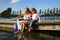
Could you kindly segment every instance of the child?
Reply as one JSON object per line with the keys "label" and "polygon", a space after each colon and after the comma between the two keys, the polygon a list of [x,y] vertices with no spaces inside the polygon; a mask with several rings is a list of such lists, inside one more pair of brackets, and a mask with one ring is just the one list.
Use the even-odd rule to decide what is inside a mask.
{"label": "child", "polygon": [[32,19],[29,26],[31,26],[28,28],[28,32],[32,31],[31,30],[31,28],[32,24],[36,22],[38,22],[39,18],[40,18],[35,8],[31,8],[32,15]]}
{"label": "child", "polygon": [[22,14],[24,18],[23,22],[21,24],[21,30],[23,33],[24,29],[24,28],[27,23],[28,26],[31,19],[31,13],[29,9],[29,8],[26,7],[24,11],[24,14]]}

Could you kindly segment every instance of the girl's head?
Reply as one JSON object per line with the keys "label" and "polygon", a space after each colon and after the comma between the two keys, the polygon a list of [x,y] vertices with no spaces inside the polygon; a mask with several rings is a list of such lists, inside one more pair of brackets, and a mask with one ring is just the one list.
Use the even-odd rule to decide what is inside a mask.
{"label": "girl's head", "polygon": [[33,13],[37,13],[37,10],[35,8],[31,8],[31,12]]}
{"label": "girl's head", "polygon": [[31,13],[28,7],[27,6],[24,10],[24,13],[28,14],[26,13]]}

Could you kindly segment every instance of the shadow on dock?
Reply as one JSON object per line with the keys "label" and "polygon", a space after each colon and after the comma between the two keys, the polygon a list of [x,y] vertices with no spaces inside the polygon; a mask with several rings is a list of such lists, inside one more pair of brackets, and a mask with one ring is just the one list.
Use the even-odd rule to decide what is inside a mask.
{"label": "shadow on dock", "polygon": [[26,29],[23,33],[13,34],[15,32],[11,32],[7,31],[9,32],[5,31],[0,31],[0,35],[1,33],[0,38],[0,39],[7,40],[60,40],[60,32],[59,34],[60,31],[54,31],[48,30],[50,31],[44,30],[45,31],[41,30],[32,30],[32,31],[28,33],[27,31],[26,33]]}

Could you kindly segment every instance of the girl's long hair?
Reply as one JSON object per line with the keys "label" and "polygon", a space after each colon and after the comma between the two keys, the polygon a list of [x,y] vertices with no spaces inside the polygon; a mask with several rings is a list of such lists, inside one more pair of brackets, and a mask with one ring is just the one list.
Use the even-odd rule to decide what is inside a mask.
{"label": "girl's long hair", "polygon": [[32,11],[35,13],[37,13],[37,10],[35,8],[31,8],[31,12]]}
{"label": "girl's long hair", "polygon": [[25,9],[27,11],[23,13],[31,13],[31,12],[27,6]]}

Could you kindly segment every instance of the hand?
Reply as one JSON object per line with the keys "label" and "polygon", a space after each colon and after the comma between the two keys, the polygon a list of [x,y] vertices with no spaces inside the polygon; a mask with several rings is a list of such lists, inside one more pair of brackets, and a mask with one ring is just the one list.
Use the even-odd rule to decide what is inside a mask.
{"label": "hand", "polygon": [[19,16],[15,17],[18,18],[19,18]]}

